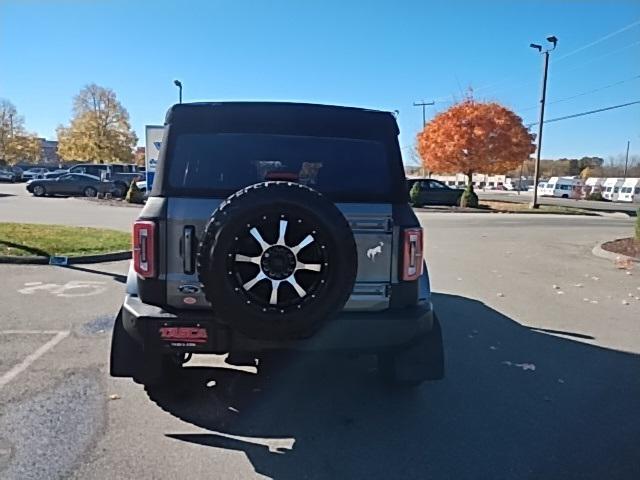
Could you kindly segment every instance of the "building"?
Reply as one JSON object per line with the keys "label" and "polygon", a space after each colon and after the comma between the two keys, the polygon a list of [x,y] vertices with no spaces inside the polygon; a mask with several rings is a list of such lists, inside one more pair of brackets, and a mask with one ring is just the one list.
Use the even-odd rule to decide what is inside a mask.
{"label": "building", "polygon": [[59,165],[60,160],[57,152],[58,148],[58,141],[51,140],[47,140],[44,138],[39,138],[41,145],[41,154],[39,163],[49,165]]}

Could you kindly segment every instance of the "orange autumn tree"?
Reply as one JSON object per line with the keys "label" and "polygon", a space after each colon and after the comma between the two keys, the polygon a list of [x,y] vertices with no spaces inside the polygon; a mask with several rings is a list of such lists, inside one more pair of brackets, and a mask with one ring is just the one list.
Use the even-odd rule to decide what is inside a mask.
{"label": "orange autumn tree", "polygon": [[417,136],[417,148],[424,165],[429,171],[443,173],[464,173],[468,178],[472,190],[472,176],[474,172],[493,173],[504,173],[517,167],[535,151],[534,136],[524,126],[520,117],[510,110],[494,102],[479,102],[470,97],[436,116]]}

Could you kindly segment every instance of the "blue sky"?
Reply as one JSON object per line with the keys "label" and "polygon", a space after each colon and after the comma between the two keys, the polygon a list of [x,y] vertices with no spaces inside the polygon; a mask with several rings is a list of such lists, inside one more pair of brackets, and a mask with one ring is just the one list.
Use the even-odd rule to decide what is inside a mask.
{"label": "blue sky", "polygon": [[[619,85],[548,106],[547,119],[640,99],[640,1],[410,1],[236,1],[21,0],[0,0],[0,97],[8,98],[26,118],[27,128],[52,139],[57,125],[70,121],[72,96],[91,81],[114,89],[129,112],[138,137],[144,136],[144,125],[162,123],[166,109],[178,96],[172,80],[178,78],[183,81],[185,101],[208,100],[285,100],[340,104],[400,111],[401,146],[411,146],[422,122],[420,109],[412,106],[412,101],[438,99],[439,103],[427,109],[428,119],[472,86],[478,99],[498,101],[514,109],[527,122],[536,122],[542,58],[527,46],[555,33],[560,42],[551,59],[548,96],[550,102],[623,81]],[[546,125],[543,158],[622,154],[629,139],[632,153],[640,153],[640,105]],[[603,40],[597,41],[636,22],[634,26]]]}

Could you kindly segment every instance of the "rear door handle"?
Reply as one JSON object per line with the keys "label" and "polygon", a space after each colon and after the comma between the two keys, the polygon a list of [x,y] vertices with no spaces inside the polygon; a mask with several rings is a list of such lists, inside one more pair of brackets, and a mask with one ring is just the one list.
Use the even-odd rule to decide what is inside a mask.
{"label": "rear door handle", "polygon": [[195,236],[195,228],[192,226],[185,226],[183,232],[183,267],[184,273],[190,274],[194,274],[194,267],[193,248]]}

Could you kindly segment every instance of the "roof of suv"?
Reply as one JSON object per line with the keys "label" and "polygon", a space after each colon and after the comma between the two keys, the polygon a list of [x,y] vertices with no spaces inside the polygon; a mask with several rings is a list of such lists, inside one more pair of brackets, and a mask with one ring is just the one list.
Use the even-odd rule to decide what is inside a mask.
{"label": "roof of suv", "polygon": [[302,134],[312,131],[329,135],[336,134],[361,138],[397,136],[399,132],[395,117],[392,113],[382,111],[351,107],[303,103],[279,102],[200,102],[177,104],[172,106],[167,113],[165,123],[170,124],[178,123],[188,129],[205,125],[218,131],[251,131],[268,133],[282,131],[293,134],[298,131]]}

